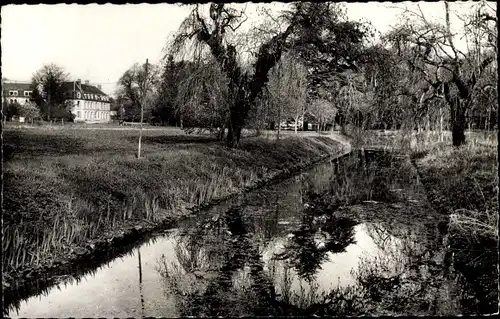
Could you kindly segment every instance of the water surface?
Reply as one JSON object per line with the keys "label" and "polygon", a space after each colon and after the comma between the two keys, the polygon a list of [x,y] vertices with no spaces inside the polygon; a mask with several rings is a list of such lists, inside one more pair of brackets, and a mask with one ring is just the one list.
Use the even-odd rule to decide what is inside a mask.
{"label": "water surface", "polygon": [[9,317],[143,317],[275,315],[351,315],[374,314],[454,315],[460,313],[460,288],[456,286],[448,254],[443,244],[446,234],[439,226],[446,220],[434,212],[428,203],[418,177],[407,158],[393,154],[368,151],[357,151],[337,161],[328,162],[278,184],[255,191],[221,204],[180,223],[177,228],[157,235],[125,256],[116,259],[77,280],[69,278],[64,284],[20,302],[18,309],[10,309]]}

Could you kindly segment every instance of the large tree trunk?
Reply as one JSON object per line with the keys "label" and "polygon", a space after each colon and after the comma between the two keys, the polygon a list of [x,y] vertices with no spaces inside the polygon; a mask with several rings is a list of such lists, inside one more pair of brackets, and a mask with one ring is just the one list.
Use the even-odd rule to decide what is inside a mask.
{"label": "large tree trunk", "polygon": [[239,106],[237,101],[236,106],[231,109],[229,118],[227,140],[227,145],[231,148],[237,148],[239,145],[241,134],[244,124],[244,120],[246,117],[244,107]]}
{"label": "large tree trunk", "polygon": [[452,140],[453,146],[459,147],[465,143],[465,133],[466,125],[465,108],[461,107],[461,102],[459,98],[455,98],[454,102],[451,106],[451,118],[452,136]]}
{"label": "large tree trunk", "polygon": [[467,109],[466,105],[462,105],[462,98],[464,99],[466,104],[470,101],[464,93],[461,97],[457,96],[453,97],[450,94],[450,88],[448,83],[444,83],[444,92],[445,98],[447,102],[450,107],[450,121],[452,133],[452,140],[453,146],[459,147],[465,143],[465,138],[466,118],[465,114]]}

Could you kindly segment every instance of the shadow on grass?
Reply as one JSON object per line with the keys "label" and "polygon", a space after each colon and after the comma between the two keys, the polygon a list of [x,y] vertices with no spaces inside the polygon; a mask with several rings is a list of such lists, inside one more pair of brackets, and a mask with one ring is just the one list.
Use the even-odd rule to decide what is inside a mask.
{"label": "shadow on grass", "polygon": [[[68,131],[64,132],[52,131],[27,131],[14,130],[4,133],[4,140],[3,155],[6,162],[10,160],[15,156],[28,157],[32,158],[46,156],[89,155],[108,153],[111,155],[129,150],[134,150],[137,146],[137,136],[128,132],[121,132],[117,131],[107,132],[82,132]],[[188,144],[200,144],[213,143],[217,142],[216,138],[212,136],[204,136],[194,135],[190,136],[180,135],[156,135],[152,136],[143,136],[142,140],[145,147],[150,146],[182,146]]]}
{"label": "shadow on grass", "polygon": [[[212,136],[187,135],[186,135],[166,135],[162,136],[142,136],[142,142],[146,144],[162,144],[166,145],[179,144],[206,143],[217,142],[216,138]],[[137,142],[137,137],[127,137],[128,142]]]}
{"label": "shadow on grass", "polygon": [[83,151],[83,142],[81,139],[68,136],[46,136],[30,134],[20,131],[12,131],[2,137],[4,138],[3,152],[4,160],[7,161],[11,159],[14,154],[28,155],[32,157],[43,156],[68,155],[81,154]]}

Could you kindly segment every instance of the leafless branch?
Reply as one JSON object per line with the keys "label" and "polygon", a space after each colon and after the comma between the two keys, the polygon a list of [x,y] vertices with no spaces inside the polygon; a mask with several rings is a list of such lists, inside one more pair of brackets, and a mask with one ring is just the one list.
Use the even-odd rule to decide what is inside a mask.
{"label": "leafless branch", "polygon": [[457,51],[455,47],[454,43],[452,39],[452,36],[450,24],[449,9],[449,5],[447,1],[444,2],[445,8],[445,16],[446,26],[447,30],[448,40],[453,51],[455,55],[455,60],[458,59]]}

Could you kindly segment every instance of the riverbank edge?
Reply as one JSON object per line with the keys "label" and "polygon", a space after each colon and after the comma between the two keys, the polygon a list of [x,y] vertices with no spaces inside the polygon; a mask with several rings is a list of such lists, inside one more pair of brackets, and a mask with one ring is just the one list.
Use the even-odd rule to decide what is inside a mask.
{"label": "riverbank edge", "polygon": [[[118,257],[139,242],[156,232],[174,227],[177,222],[194,216],[201,211],[217,205],[223,202],[257,189],[280,182],[314,166],[319,163],[341,157],[351,152],[351,146],[347,139],[337,136],[322,135],[330,138],[332,145],[336,145],[336,152],[325,154],[308,162],[297,164],[282,170],[272,175],[255,181],[248,186],[239,188],[223,197],[216,198],[206,203],[189,208],[189,214],[175,217],[168,217],[155,223],[144,220],[131,222],[127,227],[116,232],[109,237],[96,240],[68,256],[63,260],[55,260],[51,263],[37,268],[30,268],[19,271],[17,276],[11,276],[11,282],[6,281],[4,273],[3,280],[4,309],[11,304],[34,295],[47,288],[60,283],[70,273],[79,268],[79,272],[86,271],[82,268],[92,268]],[[81,267],[82,264],[88,264],[88,267]],[[32,283],[36,280],[36,285]]]}
{"label": "riverbank edge", "polygon": [[[416,168],[420,180],[425,189],[430,203],[435,211],[447,218],[445,227],[446,237],[445,245],[453,252],[450,256],[453,267],[466,283],[474,299],[463,314],[484,315],[498,313],[498,271],[498,252],[499,244],[498,237],[484,232],[472,233],[468,230],[457,227],[453,217],[459,214],[460,209],[448,207],[442,199],[450,201],[457,200],[457,196],[451,196],[445,191],[446,187],[443,176],[433,180],[431,171],[438,166],[421,161],[434,150],[430,149],[423,152],[412,152],[411,157],[412,163]],[[475,178],[469,172],[459,171],[458,176]],[[478,218],[486,218],[483,211],[479,210]],[[438,160],[444,160],[444,156],[438,155]],[[479,182],[477,186],[481,188],[483,184]],[[466,148],[465,152],[473,153]],[[498,217],[496,223],[498,224]]]}

